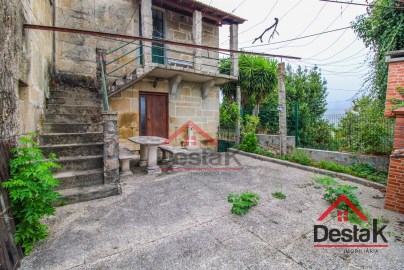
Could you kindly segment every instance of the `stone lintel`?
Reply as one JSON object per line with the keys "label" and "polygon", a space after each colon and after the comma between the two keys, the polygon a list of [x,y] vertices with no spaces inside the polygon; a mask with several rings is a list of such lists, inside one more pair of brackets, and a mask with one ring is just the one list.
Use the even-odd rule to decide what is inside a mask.
{"label": "stone lintel", "polygon": [[215,80],[210,80],[206,82],[205,82],[202,87],[202,98],[205,99],[208,97],[209,91],[215,84]]}
{"label": "stone lintel", "polygon": [[180,74],[176,75],[170,79],[170,86],[169,91],[170,95],[175,96],[177,96],[177,90],[179,85],[182,80],[182,75],[178,75]]}
{"label": "stone lintel", "polygon": [[404,50],[398,50],[396,51],[391,51],[386,53],[386,63],[399,62],[404,62]]}

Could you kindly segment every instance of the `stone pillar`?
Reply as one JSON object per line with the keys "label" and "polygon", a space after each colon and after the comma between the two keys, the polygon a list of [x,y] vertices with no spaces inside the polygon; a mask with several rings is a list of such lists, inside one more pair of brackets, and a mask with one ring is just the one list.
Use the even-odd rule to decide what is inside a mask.
{"label": "stone pillar", "polygon": [[283,63],[279,63],[278,66],[278,99],[279,103],[278,107],[279,113],[279,125],[280,147],[280,154],[282,155],[286,155],[287,153],[287,147],[286,142],[287,138],[287,133],[286,112],[286,103],[285,82],[284,83],[285,75],[285,64]]}
{"label": "stone pillar", "polygon": [[[96,48],[96,65],[97,63],[96,72],[96,79],[95,83],[96,87],[97,88],[99,93],[102,93],[101,83],[102,77],[101,72],[102,74],[102,69],[101,64],[102,62],[105,68],[106,66],[105,55],[107,54],[106,50],[98,48]],[[104,71],[105,73],[105,70]]]}
{"label": "stone pillar", "polygon": [[390,158],[390,163],[388,180],[386,192],[385,208],[403,214],[404,212],[404,107],[397,107],[394,101],[397,100],[403,102],[404,100],[404,50],[387,53],[387,57],[386,61],[389,67],[385,115],[388,117],[392,117],[396,118],[393,147],[393,152]]}
{"label": "stone pillar", "polygon": [[236,144],[239,145],[240,143],[240,138],[241,120],[242,115],[241,110],[241,89],[240,85],[237,85],[236,94],[236,101],[238,105],[239,113],[239,118],[237,122],[236,131]]}
{"label": "stone pillar", "polygon": [[[152,38],[153,30],[152,8],[152,1],[150,0],[141,0],[141,25],[142,37],[147,38]],[[143,42],[143,63],[145,67],[149,67],[152,63],[152,51],[151,46],[152,46],[151,42]]]}
{"label": "stone pillar", "polygon": [[103,155],[104,165],[104,184],[112,184],[114,183],[119,184],[120,180],[119,167],[119,149],[118,132],[118,128],[117,113],[103,113],[103,125],[104,147]]}
{"label": "stone pillar", "polygon": [[[238,50],[238,25],[236,24],[231,24],[229,30],[230,28],[230,50]],[[239,73],[238,60],[238,54],[232,53],[230,54],[231,62],[231,66],[230,75],[237,77],[238,77]]]}
{"label": "stone pillar", "polygon": [[[202,12],[195,10],[193,14],[193,41],[195,45],[202,45]],[[194,69],[199,70],[203,69],[202,68],[202,57],[201,59],[202,53],[202,49],[198,48],[194,48]]]}

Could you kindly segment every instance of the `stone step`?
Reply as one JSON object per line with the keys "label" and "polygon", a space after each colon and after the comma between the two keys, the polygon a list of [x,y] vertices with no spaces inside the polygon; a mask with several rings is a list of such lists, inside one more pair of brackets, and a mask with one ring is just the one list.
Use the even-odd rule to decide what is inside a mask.
{"label": "stone step", "polygon": [[96,93],[98,92],[90,92],[89,90],[81,88],[72,88],[74,89],[68,88],[50,92],[50,96],[53,98],[72,98],[91,99],[101,99],[103,95]]}
{"label": "stone step", "polygon": [[72,124],[62,123],[58,124],[52,123],[44,123],[43,127],[44,133],[76,133],[97,132],[102,132],[103,129],[102,124],[83,124],[85,123],[77,124]]}
{"label": "stone step", "polygon": [[95,170],[76,171],[78,170],[70,171],[58,172],[54,174],[54,177],[59,180],[60,185],[56,187],[56,190],[61,190],[75,188],[87,187],[92,186],[103,185],[104,179],[103,173],[104,175],[103,169],[93,169]]}
{"label": "stone step", "polygon": [[101,132],[91,132],[87,133],[53,133],[40,135],[40,144],[43,145],[52,145],[67,144],[86,143],[90,143],[103,142],[103,133]]}
{"label": "stone step", "polygon": [[107,184],[103,185],[78,188],[74,188],[61,190],[59,192],[63,197],[69,204],[87,201],[121,194],[121,189],[119,184]]}
{"label": "stone step", "polygon": [[48,104],[46,111],[48,113],[70,114],[78,114],[82,115],[89,114],[101,114],[102,112],[102,106],[100,105],[95,106],[75,105],[56,105]]}
{"label": "stone step", "polygon": [[50,154],[50,153],[54,153],[56,154],[58,158],[69,157],[80,157],[87,156],[102,155],[103,153],[103,144],[102,142],[100,143],[77,144],[68,144],[56,145],[44,146],[40,146],[40,148],[46,156]]}
{"label": "stone step", "polygon": [[66,98],[55,98],[51,97],[47,100],[47,104],[50,105],[54,104],[55,105],[75,105],[96,106],[101,106],[102,104],[102,99],[85,98],[83,99],[78,97]]}
{"label": "stone step", "polygon": [[102,121],[102,115],[100,114],[83,114],[85,115],[77,114],[60,114],[48,113],[48,112],[44,114],[45,123],[54,124],[65,124],[63,123],[70,124],[98,124],[100,125]]}
{"label": "stone step", "polygon": [[103,167],[103,156],[101,155],[97,155],[95,156],[73,157],[71,157],[61,158],[57,160],[57,163],[61,165],[61,168],[54,171],[58,172],[63,172],[73,170],[77,171],[84,170],[102,169]]}

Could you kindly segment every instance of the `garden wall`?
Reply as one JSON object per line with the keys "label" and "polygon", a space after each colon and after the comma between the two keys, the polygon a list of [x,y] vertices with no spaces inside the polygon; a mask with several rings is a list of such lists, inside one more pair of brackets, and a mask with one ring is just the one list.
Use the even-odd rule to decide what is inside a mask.
{"label": "garden wall", "polygon": [[389,166],[389,157],[379,156],[372,156],[356,154],[331,151],[313,149],[303,148],[297,148],[307,153],[312,160],[317,162],[322,160],[336,163],[342,165],[349,165],[357,163],[365,163],[380,170],[388,170]]}
{"label": "garden wall", "polygon": [[[276,150],[280,150],[280,137],[281,136],[277,135],[255,134],[257,135],[255,136],[259,139],[259,143],[262,147]],[[287,136],[287,153],[290,154],[295,148],[295,136]]]}

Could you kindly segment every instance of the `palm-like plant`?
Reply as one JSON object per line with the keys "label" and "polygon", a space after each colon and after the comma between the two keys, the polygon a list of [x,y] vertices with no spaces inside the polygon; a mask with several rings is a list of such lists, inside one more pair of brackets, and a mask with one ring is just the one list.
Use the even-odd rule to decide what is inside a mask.
{"label": "palm-like plant", "polygon": [[[223,86],[222,88],[224,95],[231,100],[234,99],[237,83],[239,84],[241,88],[241,106],[243,109],[247,101],[252,101],[254,108],[253,115],[258,115],[260,104],[265,101],[269,94],[277,88],[277,62],[260,56],[244,55],[239,55],[239,81],[236,83],[229,83]],[[223,59],[221,62],[220,69],[221,73],[229,74],[231,64],[229,59]]]}

